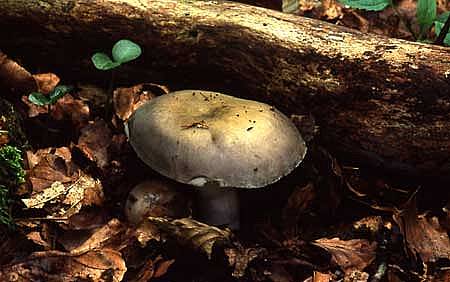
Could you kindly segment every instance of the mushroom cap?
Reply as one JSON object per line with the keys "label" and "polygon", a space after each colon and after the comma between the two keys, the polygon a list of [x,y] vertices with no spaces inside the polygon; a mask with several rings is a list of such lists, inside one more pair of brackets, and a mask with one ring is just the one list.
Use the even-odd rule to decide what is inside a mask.
{"label": "mushroom cap", "polygon": [[161,217],[180,218],[189,216],[189,200],[187,196],[178,192],[178,187],[183,185],[163,179],[153,179],[144,181],[136,185],[129,193],[125,206],[125,213],[129,221],[134,224],[137,224],[148,216]]}
{"label": "mushroom cap", "polygon": [[149,101],[136,110],[127,122],[129,141],[140,159],[156,171],[176,181],[202,187],[208,183],[215,183],[221,187],[256,188],[265,186],[277,181],[298,166],[306,154],[306,145],[295,125],[283,114],[271,106],[263,103],[238,98],[215,92],[196,90],[183,90],[160,96]]}

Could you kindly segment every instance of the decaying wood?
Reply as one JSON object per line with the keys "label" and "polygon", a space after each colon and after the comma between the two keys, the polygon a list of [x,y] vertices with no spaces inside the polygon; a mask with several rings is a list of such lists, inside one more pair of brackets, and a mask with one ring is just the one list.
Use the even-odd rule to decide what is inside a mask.
{"label": "decaying wood", "polygon": [[94,51],[108,50],[117,39],[128,38],[143,46],[144,56],[121,69],[120,82],[130,84],[141,80],[167,83],[174,88],[203,88],[266,101],[289,113],[312,113],[321,128],[320,140],[333,151],[366,163],[407,171],[441,175],[450,168],[450,49],[370,35],[318,21],[231,2],[191,0],[61,0],[49,1],[15,0],[0,0],[0,48],[32,70],[48,70],[56,72],[67,79],[99,81],[109,79],[109,74],[95,70],[88,59]]}

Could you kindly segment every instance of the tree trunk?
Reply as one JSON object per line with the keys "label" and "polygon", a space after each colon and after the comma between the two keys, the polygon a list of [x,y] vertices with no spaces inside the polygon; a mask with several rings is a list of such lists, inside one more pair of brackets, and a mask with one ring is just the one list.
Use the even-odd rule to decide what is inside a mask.
{"label": "tree trunk", "polygon": [[53,1],[21,0],[0,0],[0,48],[10,56],[17,59],[32,71],[53,71],[67,80],[101,81],[109,78],[108,74],[94,69],[89,58],[95,51],[108,51],[116,40],[127,37],[143,46],[143,56],[121,68],[119,78],[121,83],[129,84],[144,80],[169,84],[174,89],[201,88],[266,101],[289,113],[312,113],[320,127],[319,140],[332,151],[363,163],[428,175],[440,175],[450,170],[450,50],[446,48],[370,35],[323,22],[232,2],[192,0],[57,0]]}

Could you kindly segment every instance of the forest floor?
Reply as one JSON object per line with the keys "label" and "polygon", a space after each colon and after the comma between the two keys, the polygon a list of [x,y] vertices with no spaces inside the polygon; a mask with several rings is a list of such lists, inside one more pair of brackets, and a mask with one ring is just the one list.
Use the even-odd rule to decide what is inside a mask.
{"label": "forest floor", "polygon": [[[35,105],[28,98],[28,93],[13,102],[0,98],[0,146],[14,145],[23,151],[24,180],[11,184],[9,195],[13,201],[9,208],[14,220],[8,223],[8,216],[0,213],[4,223],[0,230],[0,281],[169,281],[173,282],[216,281],[296,282],[301,281],[450,281],[450,182],[418,176],[406,176],[369,167],[359,167],[343,158],[337,159],[312,137],[307,141],[308,151],[306,158],[296,170],[276,183],[262,189],[239,192],[241,204],[241,229],[233,231],[204,224],[196,220],[198,211],[195,191],[189,187],[171,182],[150,169],[136,156],[126,137],[123,124],[135,109],[146,101],[169,92],[168,87],[147,81],[137,85],[114,89],[112,112],[105,110],[110,90],[79,82],[72,91],[48,106]],[[302,1],[298,14],[316,18],[368,32],[410,40],[415,39],[411,32],[418,29],[415,17],[415,1],[405,0],[397,4],[403,19],[392,9],[376,12],[364,12],[343,7],[332,1]],[[147,220],[131,223],[126,213],[127,198],[134,186],[147,180],[156,181],[170,188],[149,190],[157,198]],[[61,81],[54,73],[32,74],[0,53],[1,77],[13,77],[22,83],[36,84],[38,91],[47,96]],[[12,169],[0,155],[0,177],[10,176],[6,170]],[[445,1],[438,2],[438,8],[446,11]]]}

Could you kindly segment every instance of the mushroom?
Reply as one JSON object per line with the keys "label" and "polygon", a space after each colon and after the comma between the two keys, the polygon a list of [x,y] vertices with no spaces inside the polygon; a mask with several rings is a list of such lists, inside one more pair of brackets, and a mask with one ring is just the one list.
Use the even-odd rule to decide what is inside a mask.
{"label": "mushroom", "polygon": [[125,206],[125,213],[128,221],[134,224],[138,224],[147,216],[161,217],[178,218],[189,216],[189,202],[184,195],[179,192],[178,191],[177,183],[173,183],[167,180],[152,179],[154,180],[147,180],[139,183],[129,193]]}
{"label": "mushroom", "polygon": [[195,90],[183,90],[160,96],[147,102],[135,111],[126,124],[126,130],[131,144],[140,159],[153,169],[163,175],[179,182],[199,187],[200,208],[201,220],[214,225],[226,225],[233,229],[239,229],[239,207],[236,188],[250,189],[263,187],[273,183],[289,173],[300,164],[306,153],[306,145],[295,125],[287,117],[270,105],[254,101],[242,99],[214,92]]}

